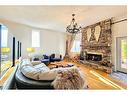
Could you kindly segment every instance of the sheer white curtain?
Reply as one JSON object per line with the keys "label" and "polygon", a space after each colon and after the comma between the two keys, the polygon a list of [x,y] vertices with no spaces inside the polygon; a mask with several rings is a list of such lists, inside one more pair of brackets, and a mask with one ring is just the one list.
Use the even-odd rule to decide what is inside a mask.
{"label": "sheer white curtain", "polygon": [[81,33],[78,33],[78,35],[77,33],[73,42],[72,49],[71,47],[71,52],[76,53],[80,53],[81,47],[80,48],[81,42]]}
{"label": "sheer white curtain", "polygon": [[[67,40],[66,49],[69,49],[65,51],[68,52],[66,53],[70,56],[73,54],[71,53],[78,52],[79,53],[80,52],[81,38],[81,33],[77,34],[67,34]],[[65,54],[65,56],[66,56],[66,55]]]}

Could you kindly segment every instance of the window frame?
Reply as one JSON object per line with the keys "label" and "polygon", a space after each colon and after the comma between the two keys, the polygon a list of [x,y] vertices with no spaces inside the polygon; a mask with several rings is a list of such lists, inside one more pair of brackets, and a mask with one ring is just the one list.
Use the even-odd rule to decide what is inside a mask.
{"label": "window frame", "polygon": [[[1,50],[2,48],[10,48],[11,49],[9,46],[9,41],[10,39],[9,39],[9,35],[11,35],[9,33],[8,27],[7,26],[0,23],[0,62],[1,62],[0,67],[1,67],[1,73],[2,75],[1,75],[1,79],[3,78],[6,73],[12,66],[13,65],[13,62],[11,61],[12,57],[9,56],[9,53],[10,53],[10,56],[12,53],[9,52],[9,53],[4,53]],[[2,41],[3,41],[2,37],[4,36],[2,35],[2,31],[4,34],[5,32],[4,33],[2,29],[4,29],[2,28],[3,25],[7,29],[6,37],[4,39],[6,38],[6,45],[2,45]],[[7,59],[4,60],[2,59],[2,55],[7,55]],[[8,59],[10,57],[11,59]],[[5,41],[5,40],[4,40]],[[7,64],[7,65],[6,65]]]}
{"label": "window frame", "polygon": [[[5,25],[0,24],[0,31],[1,31],[1,47],[7,47],[8,46],[8,36],[9,34],[8,34],[8,28]],[[2,27],[6,28],[7,29],[7,32],[4,32],[2,33],[2,30],[3,28]],[[2,43],[3,40],[5,43]],[[6,35],[4,35],[6,33]],[[5,36],[3,37],[3,35]],[[3,45],[6,44],[6,45]],[[4,34],[3,34],[4,33]],[[6,41],[6,42],[5,41]]]}
{"label": "window frame", "polygon": [[40,46],[40,31],[38,30],[32,30],[32,47],[37,48],[41,47]]}

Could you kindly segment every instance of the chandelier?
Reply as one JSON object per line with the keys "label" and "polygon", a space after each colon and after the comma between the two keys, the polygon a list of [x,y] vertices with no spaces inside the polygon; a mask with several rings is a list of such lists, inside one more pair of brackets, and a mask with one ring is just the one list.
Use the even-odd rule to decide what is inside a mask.
{"label": "chandelier", "polygon": [[76,34],[80,32],[81,28],[81,26],[78,26],[76,22],[75,21],[75,17],[74,19],[75,14],[72,14],[72,20],[70,24],[70,25],[67,26],[66,31],[67,32],[74,34]]}

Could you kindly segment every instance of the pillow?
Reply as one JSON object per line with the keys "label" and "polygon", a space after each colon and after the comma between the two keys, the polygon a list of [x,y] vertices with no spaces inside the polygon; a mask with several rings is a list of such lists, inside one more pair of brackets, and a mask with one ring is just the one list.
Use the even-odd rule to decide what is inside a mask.
{"label": "pillow", "polygon": [[49,57],[54,58],[55,56],[55,54],[51,54],[51,56]]}
{"label": "pillow", "polygon": [[29,65],[32,66],[32,65],[29,59],[23,59],[20,64],[20,69],[25,66]]}
{"label": "pillow", "polygon": [[21,56],[18,60],[20,61],[18,62],[23,62],[21,61],[23,60]]}
{"label": "pillow", "polygon": [[44,59],[43,55],[41,54],[35,54],[34,56],[33,54],[32,60],[37,61]]}
{"label": "pillow", "polygon": [[23,67],[22,67],[21,71],[23,74],[24,75],[29,78],[33,79],[38,80],[39,76],[38,78],[40,70],[35,68],[32,67],[34,66],[25,66]]}
{"label": "pillow", "polygon": [[41,61],[33,61],[31,62],[33,66],[36,65],[41,64]]}
{"label": "pillow", "polygon": [[55,58],[60,58],[60,54],[55,54]]}
{"label": "pillow", "polygon": [[45,55],[43,55],[44,59],[49,59],[49,56]]}
{"label": "pillow", "polygon": [[45,59],[44,58],[44,57],[41,53],[40,55],[38,55],[39,60]]}
{"label": "pillow", "polygon": [[33,66],[31,65],[26,65],[21,68],[21,72],[24,73],[22,74],[29,78],[37,80],[39,80],[39,73],[41,73],[43,71],[50,71],[50,69],[43,63]]}
{"label": "pillow", "polygon": [[57,74],[58,73],[51,70],[43,63],[40,64],[32,66],[34,65],[23,65],[21,69],[20,69],[23,74],[24,75],[29,78],[37,80],[54,80]]}
{"label": "pillow", "polygon": [[50,69],[43,63],[33,66],[35,69],[38,69],[42,71],[49,71]]}

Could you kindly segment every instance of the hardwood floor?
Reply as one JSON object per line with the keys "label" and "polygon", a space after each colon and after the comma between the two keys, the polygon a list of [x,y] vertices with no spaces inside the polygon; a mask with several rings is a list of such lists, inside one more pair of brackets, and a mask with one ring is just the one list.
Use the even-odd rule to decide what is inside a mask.
{"label": "hardwood floor", "polygon": [[9,68],[5,74],[4,74],[0,80],[0,86],[4,86],[3,85],[9,77],[13,71],[15,67],[10,67],[12,68]]}
{"label": "hardwood floor", "polygon": [[[0,76],[0,86],[3,86],[6,81],[10,76],[14,70],[16,66],[12,67],[9,66],[10,64],[11,63],[7,64],[3,67],[3,70],[5,66],[6,68],[9,67],[9,68],[6,72],[1,78]],[[19,62],[20,61],[16,60],[15,65],[19,64]],[[1,73],[1,72],[0,71],[0,73]]]}
{"label": "hardwood floor", "polygon": [[[75,65],[80,69],[82,69],[80,70],[84,73],[85,77],[84,77],[88,84],[89,88],[89,89],[96,90],[107,90],[122,89],[127,89],[127,84],[125,84],[118,80],[114,79],[109,76],[110,75],[106,73],[99,70],[96,70],[86,65],[78,63],[71,63]],[[14,67],[13,67],[11,68],[10,68],[8,72],[6,74],[0,81],[1,81],[0,83],[1,87],[3,84],[7,79],[13,71],[14,69]],[[63,61],[63,62],[58,63],[61,64],[66,64],[71,62],[67,62]],[[53,63],[49,64],[49,67],[55,66],[52,64]]]}
{"label": "hardwood floor", "polygon": [[[86,65],[79,63],[72,63],[75,65],[80,69],[82,69],[80,70],[84,73],[85,77],[84,77],[88,84],[89,88],[89,89],[93,89],[96,90],[94,89],[99,90],[107,90],[122,89],[127,89],[127,84],[125,84],[118,80],[114,79],[109,76],[110,75],[102,71],[98,70],[96,70]],[[69,62],[60,62],[62,63],[58,63],[61,64],[66,64]],[[53,65],[51,64],[48,66],[50,67]]]}

